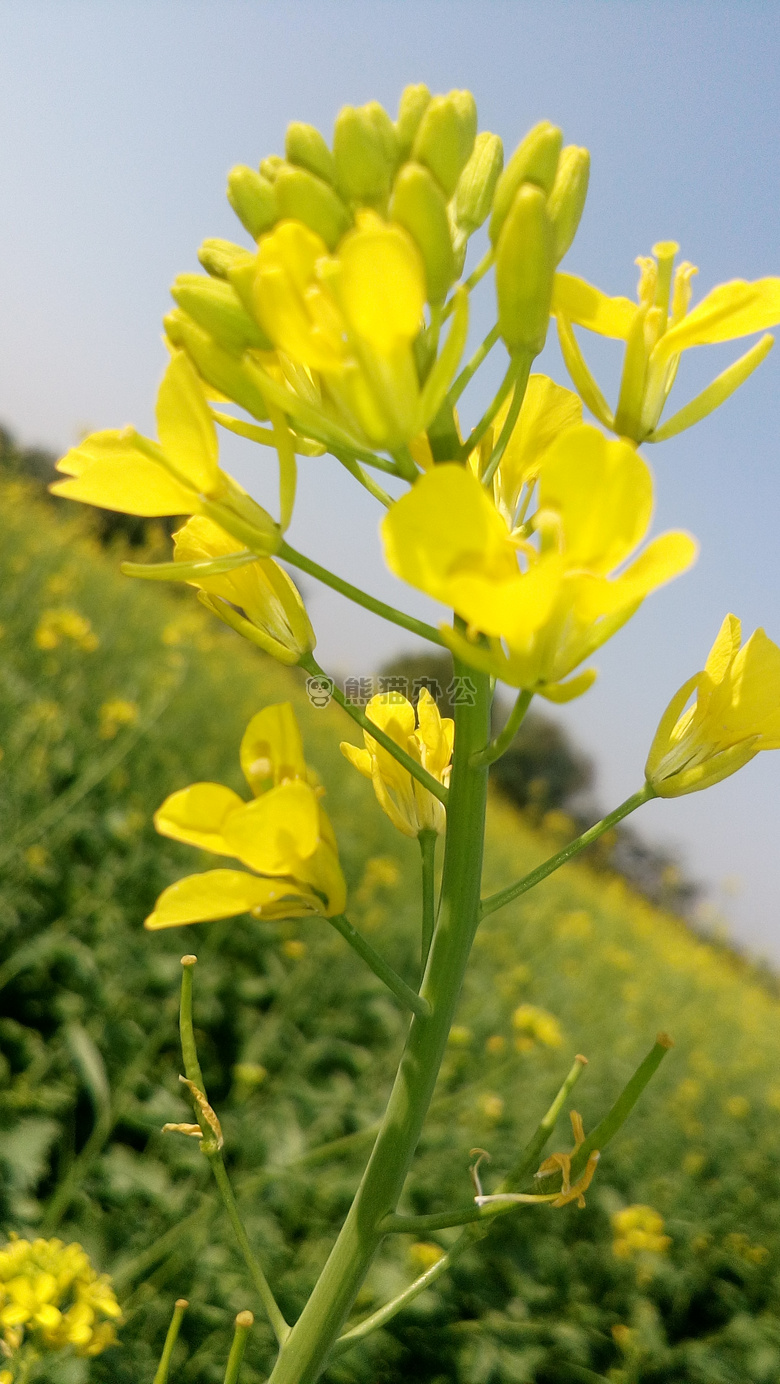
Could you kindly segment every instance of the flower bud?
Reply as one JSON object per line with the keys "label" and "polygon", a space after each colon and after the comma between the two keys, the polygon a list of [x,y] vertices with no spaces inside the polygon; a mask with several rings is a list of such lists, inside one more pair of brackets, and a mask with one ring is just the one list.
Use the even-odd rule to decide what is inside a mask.
{"label": "flower bud", "polygon": [[249,252],[243,247],[232,242],[218,238],[208,238],[201,245],[198,251],[198,259],[202,266],[211,277],[219,279],[227,279],[229,270],[232,265],[246,258]]}
{"label": "flower bud", "polygon": [[334,250],[339,240],[349,227],[350,220],[346,207],[333,189],[320,178],[304,169],[286,164],[279,168],[273,189],[279,210],[279,218],[299,221],[320,236],[330,250]]}
{"label": "flower bud", "polygon": [[396,179],[390,204],[390,218],[405,228],[412,237],[421,253],[425,271],[427,298],[431,304],[441,304],[456,276],[456,269],[446,204],[441,188],[428,170],[419,163],[406,163],[401,169]]}
{"label": "flower bud", "polygon": [[523,349],[537,355],[544,345],[549,320],[555,265],[553,226],[547,211],[545,193],[534,184],[524,183],[518,191],[504,223],[498,243],[496,257],[496,288],[498,303],[498,319],[502,338],[511,355]]}
{"label": "flower bud", "polygon": [[571,246],[583,212],[588,188],[590,161],[589,150],[571,145],[562,150],[554,183],[548,198],[547,207],[554,227],[556,264],[560,261]]}
{"label": "flower bud", "polygon": [[371,204],[386,201],[398,160],[398,137],[388,114],[378,102],[373,101],[359,108],[347,106],[340,111],[334,126],[334,153],[336,172],[336,185],[345,201]]}
{"label": "flower bud", "polygon": [[449,199],[453,194],[459,177],[472,153],[477,129],[477,114],[475,100],[470,92],[453,90],[446,96],[434,96],[425,110],[413,144],[412,157],[430,169]]}
{"label": "flower bud", "polygon": [[534,183],[549,196],[554,184],[562,142],[562,132],[548,121],[541,121],[529,132],[517,147],[497,182],[493,203],[493,210],[489,231],[491,243],[496,245],[504,222],[512,206],[518,189],[523,182]]}
{"label": "flower bud", "polygon": [[467,235],[473,234],[484,222],[490,209],[497,181],[501,173],[503,164],[503,146],[500,137],[489,132],[481,132],[476,138],[473,151],[458,181],[454,198],[454,217],[457,224]]}
{"label": "flower bud", "polygon": [[273,187],[269,181],[253,169],[244,165],[236,165],[228,175],[227,195],[232,208],[252,238],[256,239],[274,225],[279,216]]}
{"label": "flower bud", "polygon": [[321,133],[312,125],[302,122],[291,122],[287,128],[285,146],[286,159],[289,163],[305,169],[332,185],[335,178],[334,158]]}
{"label": "flower bud", "polygon": [[270,183],[274,183],[280,168],[285,166],[286,160],[278,155],[270,155],[260,162],[259,173]]}
{"label": "flower bud", "polygon": [[270,341],[243,307],[230,283],[194,274],[180,274],[173,283],[171,293],[177,305],[211,336],[218,345],[239,355],[247,348],[272,349]]}
{"label": "flower bud", "polygon": [[431,100],[431,94],[427,86],[423,83],[407,86],[401,94],[395,127],[399,143],[399,154],[402,159],[406,159],[410,154],[420,123]]}
{"label": "flower bud", "polygon": [[247,372],[240,358],[219,346],[205,330],[179,309],[166,315],[163,321],[167,337],[173,347],[184,350],[199,374],[206,384],[243,408],[258,420],[265,421],[268,417],[267,407],[260,391]]}

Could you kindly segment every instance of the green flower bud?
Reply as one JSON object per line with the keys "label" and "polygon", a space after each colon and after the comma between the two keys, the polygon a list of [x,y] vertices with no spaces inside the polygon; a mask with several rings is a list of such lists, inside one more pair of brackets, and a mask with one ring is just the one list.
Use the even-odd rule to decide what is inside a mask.
{"label": "green flower bud", "polygon": [[547,210],[545,193],[534,184],[524,183],[517,192],[511,208],[505,219],[497,246],[495,275],[498,306],[498,320],[502,338],[511,355],[522,350],[538,354],[544,345],[549,321],[555,267],[554,230]]}
{"label": "green flower bud", "polygon": [[163,321],[167,337],[174,347],[185,350],[199,374],[206,384],[243,408],[256,419],[264,422],[268,417],[267,408],[262,394],[247,373],[240,358],[217,344],[210,335],[194,322],[186,313],[178,309],[166,315]]}
{"label": "green flower bud", "polygon": [[263,159],[259,167],[260,174],[269,182],[274,183],[280,168],[286,165],[286,160],[278,155],[271,155]]}
{"label": "green flower bud", "polygon": [[554,226],[556,263],[560,261],[569,249],[577,230],[584,207],[588,188],[590,161],[589,150],[571,145],[562,150],[554,184],[548,198],[548,210]]}
{"label": "green flower bud", "polygon": [[271,343],[241,303],[230,283],[196,274],[183,274],[176,277],[170,292],[178,306],[212,337],[217,344],[240,355],[245,349],[272,349]]}
{"label": "green flower bud", "polygon": [[252,238],[256,239],[275,224],[278,214],[274,189],[271,183],[259,173],[247,166],[237,164],[228,175],[227,195],[232,208]]}
{"label": "green flower bud", "polygon": [[333,184],[335,177],[335,169],[334,158],[321,133],[312,125],[301,122],[291,122],[288,126],[286,135],[285,150],[287,161],[292,164],[305,169],[319,177],[328,183]]}
{"label": "green flower bud", "polygon": [[489,132],[481,132],[476,138],[473,151],[458,181],[454,197],[454,218],[458,226],[468,235],[473,234],[484,222],[490,210],[495,188],[503,166],[503,146],[500,137]]}
{"label": "green flower bud", "polygon": [[434,96],[425,110],[413,144],[412,157],[429,168],[439,182],[448,199],[454,192],[458,179],[472,152],[477,131],[477,114],[475,100],[470,92],[453,90],[446,96]]}
{"label": "green flower bud", "polygon": [[546,120],[538,123],[525,137],[517,147],[497,182],[493,203],[493,211],[489,231],[491,243],[496,245],[505,219],[513,203],[517,191],[523,181],[534,183],[549,195],[554,184],[562,142],[562,132]]}
{"label": "green flower bud", "polygon": [[392,220],[404,227],[413,238],[421,253],[424,266],[428,301],[432,304],[442,303],[450,286],[456,277],[456,267],[450,231],[446,201],[439,185],[427,168],[417,163],[406,163],[399,172],[394,185],[389,211]]}
{"label": "green flower bud", "polygon": [[223,239],[215,238],[209,238],[202,243],[198,251],[198,259],[202,266],[212,278],[227,279],[229,268],[235,263],[246,258],[248,252],[244,247]]}
{"label": "green flower bud", "polygon": [[286,164],[279,169],[274,187],[279,213],[279,220],[289,218],[301,221],[313,231],[321,236],[330,250],[334,249],[343,234],[350,228],[350,217],[344,204],[334,190],[320,178],[304,169]]}
{"label": "green flower bud", "polygon": [[393,124],[384,108],[374,100],[359,108],[347,106],[340,111],[334,126],[334,154],[336,169],[336,184],[345,201],[371,204],[384,202],[388,196],[394,172],[398,162],[398,139]]}
{"label": "green flower bud", "polygon": [[405,160],[410,154],[420,123],[431,100],[431,93],[425,84],[408,85],[401,94],[395,127],[398,138],[400,157]]}

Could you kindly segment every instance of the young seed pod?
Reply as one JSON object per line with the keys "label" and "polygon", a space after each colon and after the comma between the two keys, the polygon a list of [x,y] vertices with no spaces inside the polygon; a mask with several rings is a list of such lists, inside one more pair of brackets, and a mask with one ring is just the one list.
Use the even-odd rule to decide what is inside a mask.
{"label": "young seed pod", "polygon": [[334,150],[336,185],[345,201],[372,204],[385,201],[388,195],[398,159],[398,139],[392,121],[382,106],[374,100],[359,108],[346,106],[339,112],[334,127]]}
{"label": "young seed pod", "polygon": [[346,207],[334,190],[320,178],[304,169],[287,164],[279,169],[274,187],[279,213],[279,219],[292,219],[301,221],[322,238],[331,251],[335,248],[339,240],[349,227],[350,219]]}
{"label": "young seed pod", "polygon": [[178,275],[170,291],[177,305],[211,336],[218,345],[239,355],[247,348],[268,349],[270,345],[265,335],[245,310],[230,283],[194,274]]}
{"label": "young seed pod", "polygon": [[241,260],[246,258],[248,253],[245,248],[232,242],[218,238],[208,238],[201,245],[198,251],[198,259],[202,266],[211,277],[219,279],[227,279],[230,267]]}
{"label": "young seed pod", "polygon": [[498,320],[502,338],[511,355],[524,350],[538,355],[545,342],[549,319],[555,268],[554,233],[543,191],[533,184],[524,183],[519,189],[504,223],[498,244],[496,258],[496,288],[498,304]]}
{"label": "young seed pod", "polygon": [[431,100],[431,93],[425,84],[408,85],[401,94],[395,127],[399,144],[399,157],[405,160],[410,154],[420,123]]}
{"label": "young seed pod", "polygon": [[476,138],[473,151],[458,181],[454,197],[453,213],[457,226],[470,236],[483,224],[489,212],[497,182],[503,168],[503,146],[500,137],[489,132],[481,132]]}
{"label": "young seed pod", "polygon": [[258,420],[265,421],[268,417],[267,409],[261,392],[248,375],[240,358],[221,347],[180,308],[164,316],[163,323],[169,341],[176,348],[184,350],[199,374],[208,386],[238,404]]}
{"label": "young seed pod", "polygon": [[473,150],[477,127],[477,114],[475,100],[470,92],[453,90],[446,96],[433,97],[425,110],[413,144],[412,157],[427,167],[437,179],[448,199],[453,195],[459,177]]}
{"label": "young seed pod", "polygon": [[228,173],[227,195],[231,206],[249,234],[254,240],[273,226],[278,218],[277,206],[274,189],[271,183],[259,173],[246,165],[237,165]]}
{"label": "young seed pod", "polygon": [[334,158],[321,133],[312,125],[298,121],[289,123],[286,134],[285,147],[286,158],[289,163],[307,170],[332,185],[335,178],[335,169]]}
{"label": "young seed pod", "polygon": [[422,256],[425,272],[427,299],[432,304],[442,303],[450,286],[456,277],[456,267],[449,225],[446,201],[440,187],[430,172],[420,164],[411,162],[404,165],[399,172],[394,185],[389,211],[392,220],[404,227],[414,239]]}
{"label": "young seed pod", "polygon": [[572,244],[583,212],[588,188],[590,161],[588,149],[568,145],[562,151],[554,184],[548,198],[547,208],[555,230],[555,249],[556,263],[560,262]]}
{"label": "young seed pod", "polygon": [[554,184],[562,142],[562,131],[546,120],[538,123],[525,137],[514,152],[499,178],[496,186],[489,232],[491,243],[496,246],[505,219],[513,203],[517,191],[523,181],[538,185],[548,196]]}

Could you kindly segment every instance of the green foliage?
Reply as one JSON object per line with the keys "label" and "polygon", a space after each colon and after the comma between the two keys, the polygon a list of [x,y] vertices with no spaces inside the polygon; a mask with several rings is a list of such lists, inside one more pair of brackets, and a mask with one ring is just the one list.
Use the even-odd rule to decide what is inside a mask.
{"label": "green foliage", "polygon": [[[17,480],[3,483],[4,541],[0,557],[0,861],[0,1159],[2,1228],[78,1239],[114,1281],[126,1314],[121,1345],[89,1365],[93,1384],[151,1382],[175,1296],[190,1298],[171,1377],[184,1384],[220,1381],[237,1309],[256,1311],[241,1381],[259,1384],[269,1369],[273,1345],[194,1139],[160,1133],[162,1123],[190,1118],[180,1087],[176,1017],[181,953],[196,952],[195,1018],[206,1085],[225,1129],[227,1163],[252,1240],[289,1318],[303,1306],[349,1204],[396,1064],[407,1017],[323,920],[270,925],[246,919],[146,935],[140,924],[161,888],[199,865],[197,853],[156,836],[150,817],[166,794],[197,779],[216,779],[242,790],[235,751],[247,718],[264,703],[290,697],[300,715],[309,759],[323,777],[350,887],[349,915],[409,981],[414,981],[419,955],[416,846],[393,833],[366,784],[339,756],[338,740],[358,737],[338,708],[310,709],[299,676],[279,668],[202,615],[191,595],[121,580],[82,519],[61,518]],[[587,1131],[603,1113],[661,1028],[678,1044],[622,1134],[602,1159],[584,1209],[524,1208],[510,1216],[386,1329],[332,1363],[330,1384],[456,1380],[460,1384],[561,1384],[594,1377],[654,1384],[773,1384],[780,1372],[780,1174],[776,1155],[780,1084],[780,1004],[742,962],[703,943],[614,878],[571,865],[516,905],[490,917],[480,931],[451,1045],[401,1209],[425,1214],[469,1201],[469,1149],[487,1147],[486,1191],[508,1170],[578,1050],[591,1059],[575,1094]],[[534,832],[498,797],[492,806],[485,891],[498,888],[558,848],[555,838]],[[626,1261],[612,1253],[611,1213],[633,1202],[655,1206],[672,1241],[669,1253]],[[389,1238],[359,1298],[359,1314],[380,1305],[420,1271],[407,1236]],[[534,1031],[523,1005],[555,1015],[562,1039],[555,1047],[555,1024]],[[562,1119],[550,1149],[571,1147]],[[456,1231],[421,1238],[446,1246]]]}

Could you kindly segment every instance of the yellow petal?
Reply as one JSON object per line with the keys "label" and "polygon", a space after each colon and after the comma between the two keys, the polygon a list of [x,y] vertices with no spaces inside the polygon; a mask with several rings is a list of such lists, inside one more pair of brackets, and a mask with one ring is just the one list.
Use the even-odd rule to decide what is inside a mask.
{"label": "yellow petal", "polygon": [[697,345],[727,341],[764,330],[780,322],[780,278],[772,277],[752,282],[735,280],[717,286],[689,313],[675,326],[669,329],[660,340],[653,353],[653,360],[665,360],[683,350]]}
{"label": "yellow petal", "polygon": [[758,733],[761,737],[760,749],[774,748],[780,736],[780,649],[761,629],[757,629],[734,659],[732,712],[729,721],[734,729],[748,735]]}
{"label": "yellow petal", "polygon": [[627,592],[631,587],[632,599],[642,598],[653,590],[679,575],[695,562],[698,552],[698,545],[691,535],[683,531],[670,531],[655,538],[623,573],[615,584],[624,584]]}
{"label": "yellow petal", "polygon": [[623,340],[627,338],[637,312],[637,305],[624,297],[611,298],[579,277],[559,272],[555,276],[552,309],[553,316],[560,311],[565,318],[601,335]]}
{"label": "yellow petal", "polygon": [[261,879],[238,870],[219,869],[186,877],[164,890],[144,925],[149,931],[191,923],[214,920],[252,912],[277,918],[298,916],[321,909],[318,900],[305,889],[300,889],[290,881]]}
{"label": "yellow petal", "polygon": [[727,614],[706,660],[705,671],[713,684],[721,683],[740,648],[741,642],[741,622],[732,614]]}
{"label": "yellow petal", "polygon": [[200,514],[189,519],[185,525],[173,534],[174,555],[175,561],[190,562],[202,561],[233,554],[241,550],[238,541],[210,519]]}
{"label": "yellow petal", "polygon": [[540,478],[539,509],[553,509],[560,515],[563,523],[565,561],[568,567],[581,567],[596,573],[610,573],[633,551],[646,533],[652,513],[653,495],[652,479],[649,469],[634,447],[623,441],[606,439],[598,429],[584,423],[568,428],[548,450]]}
{"label": "yellow petal", "polygon": [[293,708],[289,702],[267,706],[250,719],[240,745],[240,764],[253,793],[258,795],[287,780],[306,778],[307,773],[301,736]]}
{"label": "yellow petal", "polygon": [[[497,502],[508,520],[514,516],[523,483],[529,483],[537,477],[546,452],[559,435],[566,429],[582,420],[582,403],[576,394],[556,384],[545,375],[531,375],[518,419],[500,463],[494,486]],[[501,432],[512,398],[505,403],[494,421],[493,434],[496,438]]]}
{"label": "yellow petal", "polygon": [[223,785],[207,782],[199,782],[170,795],[154,815],[154,824],[159,834],[221,854],[234,855],[235,851],[226,843],[223,833],[225,822],[229,815],[245,805],[239,795]]}
{"label": "yellow petal", "polygon": [[215,427],[197,374],[185,351],[176,351],[166,371],[157,396],[156,415],[160,445],[179,475],[199,493],[210,494],[222,490],[223,484],[218,464],[218,446]]}
{"label": "yellow petal", "polygon": [[52,493],[116,511],[147,517],[157,517],[193,513],[199,506],[194,492],[181,484],[161,466],[136,448],[131,440],[118,431],[103,431],[92,435],[62,458],[56,467],[73,479],[55,483],[51,488]]}
{"label": "yellow petal", "polygon": [[422,259],[411,237],[400,226],[387,224],[373,220],[347,234],[339,247],[339,298],[344,311],[355,333],[369,343],[379,356],[388,355],[399,342],[411,342],[421,328],[425,301],[425,281]]}
{"label": "yellow petal", "polygon": [[372,757],[368,751],[357,747],[348,742],[340,742],[340,751],[359,773],[367,779],[372,779]]}
{"label": "yellow petal", "polygon": [[297,863],[313,855],[319,842],[318,803],[314,790],[300,779],[280,784],[230,814],[224,823],[224,840],[231,853],[251,868],[272,875],[295,875]]}
{"label": "yellow petal", "polygon": [[594,683],[598,675],[596,669],[588,669],[564,682],[545,684],[538,685],[536,691],[544,698],[556,704],[562,704],[567,703],[584,694]]}

